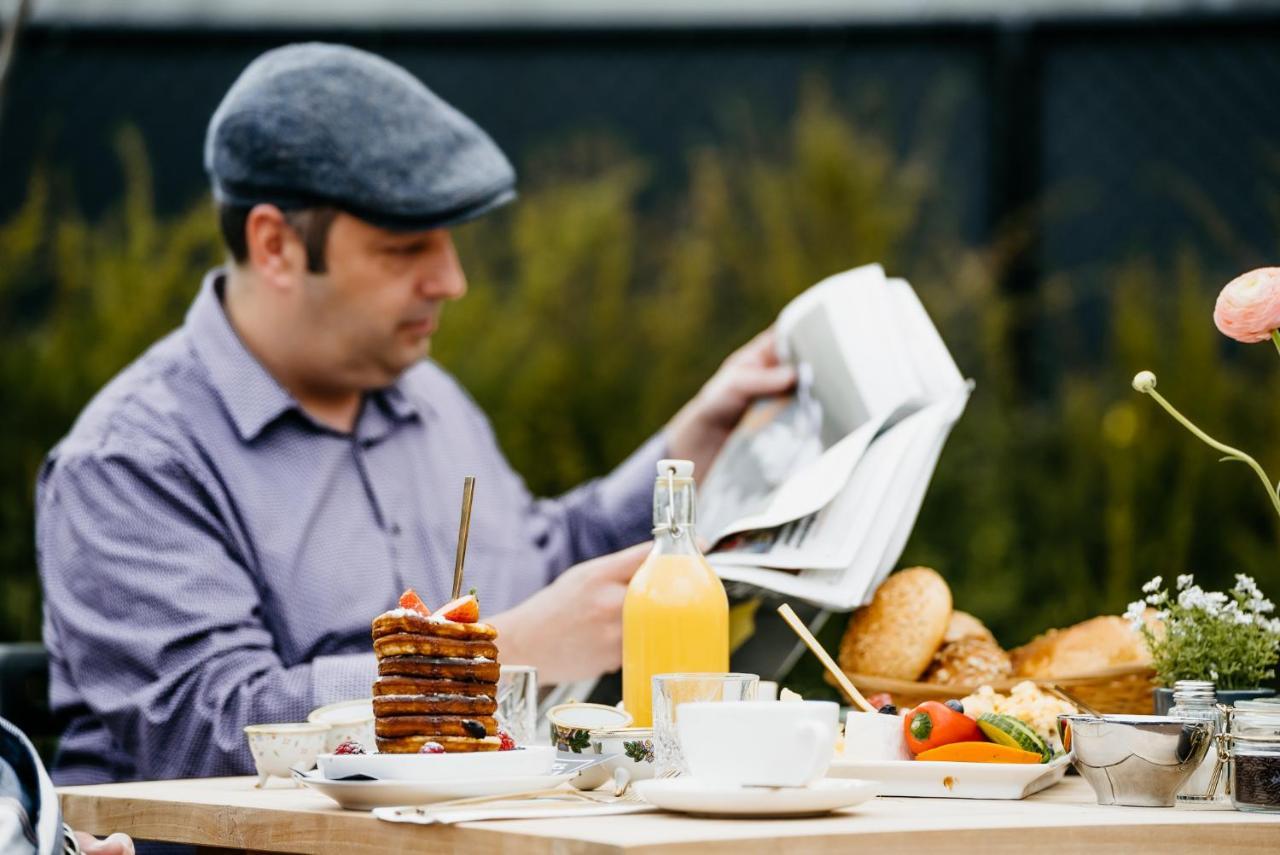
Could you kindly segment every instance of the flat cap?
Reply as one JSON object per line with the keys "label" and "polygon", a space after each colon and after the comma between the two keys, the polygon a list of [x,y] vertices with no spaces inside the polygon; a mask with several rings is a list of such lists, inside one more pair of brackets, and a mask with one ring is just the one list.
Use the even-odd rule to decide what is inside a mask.
{"label": "flat cap", "polygon": [[331,204],[375,225],[398,230],[415,230],[449,226],[477,217],[514,198],[515,173],[507,158],[485,132],[400,66],[368,52],[341,45],[306,42],[270,50],[253,61],[230,88],[210,121],[205,141],[204,164],[219,203],[248,206],[268,202],[284,209]]}

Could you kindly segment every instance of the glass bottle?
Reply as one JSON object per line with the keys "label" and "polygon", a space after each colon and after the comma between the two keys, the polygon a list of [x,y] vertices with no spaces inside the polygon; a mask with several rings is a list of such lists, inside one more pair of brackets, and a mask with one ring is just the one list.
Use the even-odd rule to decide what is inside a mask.
{"label": "glass bottle", "polygon": [[729,659],[728,600],[722,583],[699,550],[695,540],[693,463],[686,460],[663,460],[658,462],[653,501],[654,544],[651,552],[630,582],[623,606],[623,702],[638,728],[652,726],[652,677],[656,674],[682,672],[728,672]]}
{"label": "glass bottle", "polygon": [[1168,712],[1168,717],[1189,721],[1211,721],[1215,727],[1215,737],[1200,765],[1183,786],[1176,797],[1176,806],[1187,808],[1215,806],[1224,800],[1225,776],[1221,776],[1213,793],[1207,793],[1214,773],[1218,755],[1216,734],[1222,730],[1222,717],[1217,705],[1215,684],[1208,681],[1180,680],[1174,684],[1174,705]]}

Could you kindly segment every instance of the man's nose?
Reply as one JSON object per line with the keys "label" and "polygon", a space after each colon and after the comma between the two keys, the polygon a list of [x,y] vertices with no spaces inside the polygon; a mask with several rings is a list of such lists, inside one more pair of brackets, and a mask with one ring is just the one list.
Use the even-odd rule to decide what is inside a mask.
{"label": "man's nose", "polygon": [[439,300],[455,300],[464,296],[467,290],[466,278],[450,235],[445,235],[438,251],[429,256],[424,271],[419,280],[419,290],[424,298]]}

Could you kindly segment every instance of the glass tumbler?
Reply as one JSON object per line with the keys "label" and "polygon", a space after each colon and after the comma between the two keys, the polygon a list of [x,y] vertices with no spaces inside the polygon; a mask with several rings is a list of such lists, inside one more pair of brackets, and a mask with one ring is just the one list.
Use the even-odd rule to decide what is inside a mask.
{"label": "glass tumbler", "polygon": [[497,709],[495,715],[499,725],[508,732],[519,746],[531,745],[535,742],[538,704],[537,672],[534,666],[502,664],[500,668],[500,675],[496,690]]}
{"label": "glass tumbler", "polygon": [[655,777],[666,777],[687,773],[687,768],[679,742],[676,727],[680,705],[687,702],[751,701],[756,699],[759,680],[758,675],[741,673],[678,673],[655,675],[652,679]]}

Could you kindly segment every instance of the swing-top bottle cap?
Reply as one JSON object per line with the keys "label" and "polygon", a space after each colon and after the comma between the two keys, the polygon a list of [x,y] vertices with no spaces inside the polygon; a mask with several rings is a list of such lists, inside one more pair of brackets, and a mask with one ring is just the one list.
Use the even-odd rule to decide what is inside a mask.
{"label": "swing-top bottle cap", "polygon": [[675,478],[685,479],[692,478],[694,470],[694,465],[693,461],[678,459],[663,459],[657,462],[657,473],[658,477],[664,477],[673,470]]}

